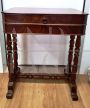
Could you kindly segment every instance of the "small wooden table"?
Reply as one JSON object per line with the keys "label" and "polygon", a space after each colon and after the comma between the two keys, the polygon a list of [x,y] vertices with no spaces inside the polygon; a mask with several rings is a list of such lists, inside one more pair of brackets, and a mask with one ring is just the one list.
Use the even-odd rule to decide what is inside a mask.
{"label": "small wooden table", "polygon": [[[19,8],[13,8],[2,12],[3,20],[4,33],[6,33],[7,34],[6,39],[7,58],[7,59],[9,74],[8,91],[6,97],[9,99],[11,99],[13,95],[14,91],[15,82],[17,78],[23,77],[34,78],[53,79],[66,79],[68,80],[70,84],[71,96],[73,100],[78,100],[77,92],[76,77],[77,70],[78,66],[78,61],[80,46],[81,40],[81,36],[84,35],[85,35],[85,31],[87,19],[87,16],[88,14],[82,12],[74,9],[66,9],[56,8],[58,9],[52,8],[23,8],[17,7]],[[32,73],[24,74],[20,73],[20,68],[18,67],[18,63],[17,44],[17,34],[19,34],[20,33],[26,33],[45,34],[57,34],[61,35],[64,34],[65,36],[70,35],[69,56],[68,54],[68,74],[60,75],[55,74],[51,75],[47,74],[36,74]],[[76,41],[75,39],[76,36]]]}

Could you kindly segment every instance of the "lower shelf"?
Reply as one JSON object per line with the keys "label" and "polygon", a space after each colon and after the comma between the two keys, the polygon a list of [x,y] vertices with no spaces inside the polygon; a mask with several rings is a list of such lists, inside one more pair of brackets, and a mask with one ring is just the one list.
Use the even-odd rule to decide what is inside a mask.
{"label": "lower shelf", "polygon": [[16,77],[21,78],[28,78],[33,79],[31,78],[38,79],[59,79],[57,80],[64,79],[68,79],[67,73],[66,75],[65,72],[65,66],[20,66],[21,70],[20,74]]}

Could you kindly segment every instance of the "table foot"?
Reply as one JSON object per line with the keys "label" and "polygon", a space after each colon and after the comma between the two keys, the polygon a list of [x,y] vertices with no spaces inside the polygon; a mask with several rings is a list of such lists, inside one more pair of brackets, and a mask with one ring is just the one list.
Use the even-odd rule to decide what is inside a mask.
{"label": "table foot", "polygon": [[73,101],[77,101],[78,100],[77,89],[76,85],[72,85],[71,90],[71,96]]}
{"label": "table foot", "polygon": [[76,93],[71,93],[72,100],[74,101],[78,101],[78,97]]}
{"label": "table foot", "polygon": [[7,99],[12,99],[14,90],[14,84],[15,86],[14,82],[9,81],[8,86],[8,90],[6,96]]}
{"label": "table foot", "polygon": [[7,100],[8,99],[12,99],[13,95],[13,90],[8,90],[7,94],[6,95]]}
{"label": "table foot", "polygon": [[12,99],[14,93],[15,83],[16,80],[18,75],[19,75],[20,71],[20,68],[18,66],[17,69],[15,71],[15,77],[14,75],[13,79],[10,79],[12,80],[8,82],[8,90],[6,96],[7,99]]}

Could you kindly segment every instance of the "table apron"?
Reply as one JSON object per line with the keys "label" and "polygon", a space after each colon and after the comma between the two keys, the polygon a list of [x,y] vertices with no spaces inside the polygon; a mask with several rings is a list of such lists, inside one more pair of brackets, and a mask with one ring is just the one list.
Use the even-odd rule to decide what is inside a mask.
{"label": "table apron", "polygon": [[41,25],[37,24],[39,25],[31,24],[4,24],[4,32],[7,33],[29,33],[44,34],[65,34],[63,35],[68,34],[74,34],[79,35],[77,34],[84,35],[85,33],[85,31],[86,25]]}

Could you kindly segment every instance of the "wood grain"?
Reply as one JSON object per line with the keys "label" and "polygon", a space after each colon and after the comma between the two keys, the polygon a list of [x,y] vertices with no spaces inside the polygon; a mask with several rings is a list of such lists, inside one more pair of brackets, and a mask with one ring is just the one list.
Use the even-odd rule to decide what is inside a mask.
{"label": "wood grain", "polygon": [[90,85],[87,80],[87,77],[85,76],[80,76],[77,81],[78,90],[79,94],[79,100],[77,101],[72,101],[69,90],[68,84],[64,83],[57,82],[53,83],[48,82],[44,81],[31,81],[31,80],[28,82],[19,82],[16,84],[15,93],[13,99],[9,100],[6,99],[6,92],[8,79],[8,75],[6,74],[0,74],[0,108],[90,108]]}

